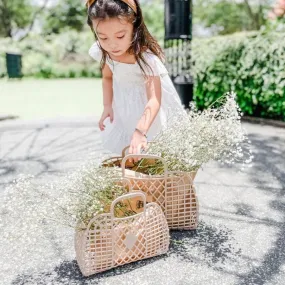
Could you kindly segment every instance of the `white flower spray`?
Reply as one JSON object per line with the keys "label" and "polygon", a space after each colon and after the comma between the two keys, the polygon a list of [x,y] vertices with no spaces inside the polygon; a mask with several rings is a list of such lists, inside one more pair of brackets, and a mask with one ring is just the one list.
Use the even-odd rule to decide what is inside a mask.
{"label": "white flower spray", "polygon": [[[217,108],[212,107],[202,111],[197,110],[194,104],[190,105],[190,109],[186,115],[184,111],[172,112],[174,113],[169,120],[169,124],[167,128],[158,134],[145,152],[148,154],[157,154],[164,158],[168,166],[168,170],[179,171],[196,171],[204,164],[212,160],[218,161],[225,164],[241,163],[242,167],[250,164],[253,158],[250,147],[250,142],[247,137],[246,133],[241,124],[241,114],[240,109],[235,99],[235,93],[229,93],[222,97],[216,103],[223,104]],[[161,164],[157,163],[148,167],[148,174],[158,174],[162,172],[163,168]],[[141,165],[146,164],[141,159]]]}
{"label": "white flower spray", "polygon": [[[112,201],[117,197],[129,191],[127,185],[122,182],[120,174],[121,172],[114,168],[101,168],[98,164],[90,159],[90,161],[72,173],[68,174],[52,183],[41,185],[37,184],[33,176],[22,175],[17,178],[10,186],[6,188],[2,197],[3,202],[0,206],[0,213],[1,217],[0,224],[0,249],[1,253],[0,260],[1,267],[0,280],[6,276],[15,276],[20,273],[31,268],[41,267],[45,267],[59,257],[63,260],[74,258],[73,237],[75,228],[78,229],[78,224],[85,225],[96,215],[104,212],[108,212]],[[125,210],[120,207],[120,211]]]}

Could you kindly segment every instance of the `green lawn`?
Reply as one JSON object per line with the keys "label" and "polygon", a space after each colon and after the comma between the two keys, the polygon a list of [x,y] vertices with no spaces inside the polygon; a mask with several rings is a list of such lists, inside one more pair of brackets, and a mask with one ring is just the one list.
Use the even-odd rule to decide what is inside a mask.
{"label": "green lawn", "polygon": [[0,115],[2,114],[16,115],[23,119],[52,118],[62,116],[60,117],[99,115],[101,114],[103,101],[102,96],[101,79],[58,79],[46,80],[24,79],[22,80],[0,80]]}

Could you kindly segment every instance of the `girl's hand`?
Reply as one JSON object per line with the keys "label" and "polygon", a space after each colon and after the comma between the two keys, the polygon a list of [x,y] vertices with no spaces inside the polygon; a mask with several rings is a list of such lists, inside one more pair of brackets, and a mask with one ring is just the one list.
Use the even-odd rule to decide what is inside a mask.
{"label": "girl's hand", "polygon": [[[145,136],[139,132],[137,131],[136,130],[133,134],[130,145],[129,150],[129,154],[139,154],[141,153],[141,149],[146,149],[147,147],[147,140]],[[140,158],[135,158],[134,157],[133,162],[137,162]]]}
{"label": "girl's hand", "polygon": [[105,129],[104,120],[109,117],[110,117],[110,121],[112,124],[114,117],[113,110],[112,106],[105,106],[103,112],[99,121],[99,127],[102,132]]}

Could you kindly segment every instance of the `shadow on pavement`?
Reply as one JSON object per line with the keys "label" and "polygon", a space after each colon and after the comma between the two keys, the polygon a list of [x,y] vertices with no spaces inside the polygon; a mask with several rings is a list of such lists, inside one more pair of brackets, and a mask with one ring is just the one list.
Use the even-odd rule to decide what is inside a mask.
{"label": "shadow on pavement", "polygon": [[[269,192],[274,194],[274,200],[270,202],[270,206],[274,211],[278,211],[280,216],[282,216],[282,221],[278,222],[272,220],[271,226],[277,227],[278,229],[275,242],[272,245],[261,261],[259,266],[253,268],[246,274],[239,276],[239,281],[235,284],[240,285],[256,284],[261,285],[265,284],[274,278],[274,276],[280,272],[281,268],[285,263],[285,204],[284,200],[285,188],[285,158],[284,154],[285,146],[285,140],[276,136],[272,136],[265,140],[263,136],[255,135],[251,135],[250,138],[254,147],[259,151],[255,153],[254,166],[249,174],[251,180],[257,187],[261,191]],[[243,204],[243,210],[238,210],[247,215],[250,214],[250,208]],[[274,180],[274,184],[280,185],[280,187],[272,187],[272,179]],[[283,285],[284,280],[280,281]]]}
{"label": "shadow on pavement", "polygon": [[[230,260],[234,261],[235,258],[241,253],[240,249],[236,249],[234,245],[235,242],[231,234],[231,231],[225,227],[221,228],[216,228],[210,225],[206,224],[202,221],[199,225],[196,231],[172,231],[171,237],[172,239],[171,254],[175,254],[181,258],[191,262],[197,262],[197,259],[202,262],[210,266],[220,266],[226,262]],[[199,252],[198,256],[193,253],[193,249],[195,249]]]}
{"label": "shadow on pavement", "polygon": [[[88,152],[93,151],[100,150],[100,146],[96,141],[95,130],[90,130],[90,128],[76,128],[68,127],[62,128],[50,127],[47,124],[46,126],[28,130],[19,128],[18,129],[4,132],[1,137],[3,146],[1,147],[0,164],[0,190],[7,186],[20,174],[29,174],[33,175],[35,179],[41,178],[43,176],[50,175],[59,176],[68,171],[67,163],[69,167],[73,162],[73,167],[77,165],[76,160],[79,163],[85,160],[79,158],[88,156]],[[2,136],[5,132],[6,138]],[[61,167],[64,163],[66,167]]]}
{"label": "shadow on pavement", "polygon": [[87,284],[97,284],[101,279],[121,275],[155,262],[161,259],[167,259],[169,257],[174,256],[193,263],[197,262],[197,257],[193,255],[192,251],[195,246],[199,250],[200,258],[202,262],[206,261],[209,266],[212,266],[219,262],[221,264],[234,259],[240,252],[240,250],[236,250],[232,245],[233,238],[231,237],[231,233],[225,229],[217,229],[202,222],[201,222],[196,230],[192,231],[171,231],[171,237],[170,250],[168,254],[155,257],[128,264],[100,273],[95,276],[86,277],[82,276],[78,266],[76,260],[70,261],[64,261],[52,270],[47,272],[40,272],[30,275],[20,275],[11,283],[14,285],[21,285],[29,282],[32,284],[51,284],[48,282],[52,282],[55,284],[76,284],[80,285]]}

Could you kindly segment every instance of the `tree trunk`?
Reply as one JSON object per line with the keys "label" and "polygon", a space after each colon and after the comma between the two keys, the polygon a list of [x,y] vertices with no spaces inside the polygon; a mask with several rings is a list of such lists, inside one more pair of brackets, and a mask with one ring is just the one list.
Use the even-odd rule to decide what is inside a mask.
{"label": "tree trunk", "polygon": [[12,37],[12,30],[11,15],[8,7],[7,0],[1,0],[2,4],[1,6],[0,4],[0,13],[2,21],[1,21],[3,25],[2,27],[2,31],[1,31],[4,37]]}
{"label": "tree trunk", "polygon": [[33,18],[27,31],[25,35],[20,39],[18,40],[21,41],[27,37],[31,31],[34,25],[35,21],[37,17],[46,7],[49,1],[50,0],[45,0],[45,1],[41,7],[34,13]]}
{"label": "tree trunk", "polygon": [[262,18],[261,20],[262,14],[259,13],[261,12],[262,13],[262,6],[263,5],[259,4],[259,11],[255,13],[253,12],[248,0],[244,0],[245,5],[247,9],[248,14],[251,19],[253,27],[255,30],[259,30],[261,26]]}

